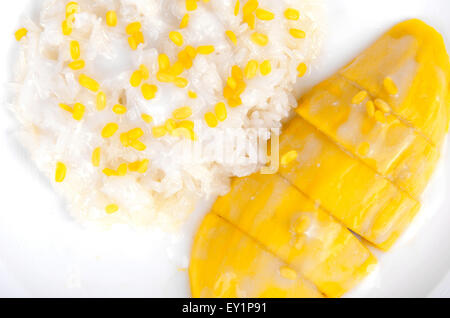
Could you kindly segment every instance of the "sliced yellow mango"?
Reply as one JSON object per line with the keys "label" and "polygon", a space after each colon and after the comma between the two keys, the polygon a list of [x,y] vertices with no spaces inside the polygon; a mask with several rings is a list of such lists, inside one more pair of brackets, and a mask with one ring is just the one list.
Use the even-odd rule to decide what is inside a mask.
{"label": "sliced yellow mango", "polygon": [[432,174],[439,158],[439,153],[434,146],[412,128],[406,125],[391,114],[374,113],[374,104],[368,105],[375,99],[340,75],[336,75],[318,85],[309,93],[302,98],[296,111],[303,118],[379,173],[387,177],[400,187],[415,197],[420,197]]}
{"label": "sliced yellow mango", "polygon": [[375,258],[346,227],[385,251],[392,246],[419,210],[421,204],[417,201],[426,186],[438,160],[441,146],[449,127],[450,111],[450,64],[442,37],[432,28],[418,20],[409,20],[394,27],[337,74],[317,86],[300,101],[296,116],[287,126],[280,139],[281,168],[277,175],[254,175],[233,180],[230,193],[218,199],[196,235],[190,267],[191,286],[194,297],[319,297],[323,296],[338,297],[350,289],[365,276],[376,262]]}
{"label": "sliced yellow mango", "polygon": [[342,221],[346,226],[383,250],[389,249],[418,211],[420,204],[404,192],[399,190],[390,182],[377,174],[370,168],[341,149],[328,138],[300,117],[296,117],[289,123],[280,140],[280,151],[281,155],[293,150],[298,152],[297,158],[289,164],[280,168],[280,173],[284,177],[310,198],[338,219]]}
{"label": "sliced yellow mango", "polygon": [[[406,21],[395,26],[341,71],[340,74],[389,104],[395,114],[423,133],[433,144],[439,147],[443,141],[449,125],[449,100],[450,64],[442,36],[434,29],[421,21],[416,19]],[[397,89],[392,89],[392,82]]]}
{"label": "sliced yellow mango", "polygon": [[354,235],[330,216],[321,210],[309,199],[278,175],[267,175],[255,174],[248,177],[233,180],[231,191],[226,196],[219,198],[213,206],[212,210],[266,247],[269,251],[281,258],[294,268],[299,270],[302,275],[317,286],[319,290],[329,297],[339,297],[356,285],[370,270],[376,261],[368,249],[364,247]]}
{"label": "sliced yellow mango", "polygon": [[300,298],[313,298],[323,297],[316,287],[282,261],[260,247],[256,242],[221,218],[210,213],[205,218],[197,233],[193,247],[189,269],[192,295],[193,297],[248,298],[258,297],[281,298],[285,297]]}

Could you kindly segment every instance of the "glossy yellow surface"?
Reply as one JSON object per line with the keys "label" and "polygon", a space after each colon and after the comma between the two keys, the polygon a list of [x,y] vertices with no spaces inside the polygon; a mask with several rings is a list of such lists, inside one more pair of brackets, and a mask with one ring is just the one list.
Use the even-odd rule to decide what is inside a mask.
{"label": "glossy yellow surface", "polygon": [[[442,36],[436,30],[419,20],[414,19],[406,21],[395,26],[341,71],[340,74],[367,90],[373,95],[384,99],[392,108],[394,113],[414,127],[431,141],[435,146],[440,146],[448,130],[449,118],[449,96],[450,68],[449,59]],[[386,77],[392,78],[398,87],[398,95],[390,95],[386,90],[383,84]]]}
{"label": "glossy yellow surface", "polygon": [[366,276],[376,260],[352,233],[319,208],[309,199],[278,175],[266,175],[256,174],[246,178],[234,179],[230,193],[218,199],[212,209],[212,213],[216,213],[256,240],[274,254],[281,258],[298,271],[307,279],[315,284],[319,290],[329,297],[339,297],[358,283],[362,278]]}
{"label": "glossy yellow surface", "polygon": [[[383,250],[388,250],[396,241],[420,209],[420,198],[435,168],[448,127],[450,115],[450,65],[442,37],[432,28],[418,20],[409,20],[394,27],[352,62],[331,78],[318,85],[301,99],[294,118],[287,124],[280,138],[280,169],[277,175],[256,175],[233,179],[230,193],[218,199],[196,235],[191,258],[190,274],[193,297],[340,297],[364,278],[376,264],[376,259],[363,244],[369,242]],[[362,243],[349,229],[367,240]]]}
{"label": "glossy yellow surface", "polygon": [[281,298],[285,297],[300,298],[317,298],[323,296],[312,283],[303,278],[300,274],[294,272],[291,278],[283,276],[281,271],[290,268],[283,261],[263,249],[260,245],[224,220],[213,214],[208,214],[203,221],[196,236],[192,252],[190,268],[191,289],[193,297],[217,297],[226,298],[245,297],[251,298],[258,297]]}
{"label": "glossy yellow surface", "polygon": [[280,174],[328,212],[341,221],[349,228],[384,250],[388,249],[395,241],[419,209],[420,204],[405,193],[398,189],[390,182],[376,173],[369,167],[345,152],[327,137],[301,118],[296,117],[287,126],[281,137],[280,144],[280,153],[295,150],[299,153],[297,159],[289,165],[280,169]]}
{"label": "glossy yellow surface", "polygon": [[[419,133],[391,114],[384,114],[385,120],[381,121],[367,111],[367,102],[375,100],[372,96],[368,95],[357,104],[351,103],[361,90],[358,86],[339,75],[336,75],[316,86],[313,90],[302,98],[297,109],[298,114],[341,146],[379,173],[393,181],[396,185],[416,198],[420,197],[432,174],[439,158],[439,151]],[[367,144],[367,151],[361,152],[361,147]]]}

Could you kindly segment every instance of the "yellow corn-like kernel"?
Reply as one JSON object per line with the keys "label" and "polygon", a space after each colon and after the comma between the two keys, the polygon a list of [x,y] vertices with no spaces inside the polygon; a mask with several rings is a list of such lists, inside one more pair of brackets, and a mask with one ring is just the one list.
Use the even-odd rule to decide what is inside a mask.
{"label": "yellow corn-like kernel", "polygon": [[121,143],[123,147],[129,147],[131,143],[131,139],[129,137],[128,133],[121,133],[119,137]]}
{"label": "yellow corn-like kernel", "polygon": [[236,90],[236,89],[238,85],[238,83],[235,78],[231,77],[230,76],[227,80],[227,84],[232,90]]}
{"label": "yellow corn-like kernel", "polygon": [[386,119],[385,115],[382,111],[378,110],[376,110],[374,116],[377,121],[381,123],[386,123]]}
{"label": "yellow corn-like kernel", "polygon": [[109,138],[113,136],[117,131],[119,127],[118,124],[114,123],[108,123],[102,130],[101,134],[103,138]]}
{"label": "yellow corn-like kernel", "polygon": [[66,166],[65,164],[61,162],[57,162],[55,174],[55,181],[59,183],[63,182],[66,176],[67,170]]}
{"label": "yellow corn-like kernel", "polygon": [[118,210],[119,212],[119,206],[115,204],[110,204],[105,207],[105,210],[108,215],[109,214],[113,214],[117,212]]}
{"label": "yellow corn-like kernel", "polygon": [[172,75],[175,76],[179,76],[184,70],[184,66],[182,62],[178,61],[171,66],[167,72]]}
{"label": "yellow corn-like kernel", "polygon": [[385,113],[387,113],[391,111],[391,109],[388,103],[381,99],[376,99],[374,102],[376,107],[380,110]]}
{"label": "yellow corn-like kernel", "polygon": [[149,79],[150,75],[150,71],[149,70],[146,66],[147,65],[141,64],[139,68],[140,73],[141,71],[141,76],[143,80],[145,80]]}
{"label": "yellow corn-like kernel", "polygon": [[100,86],[98,82],[84,74],[81,74],[79,77],[79,81],[80,85],[94,92],[98,92]]}
{"label": "yellow corn-like kernel", "polygon": [[367,156],[370,150],[370,144],[366,142],[364,142],[360,144],[357,150],[358,154],[362,156]]}
{"label": "yellow corn-like kernel", "polygon": [[146,173],[148,169],[149,161],[148,159],[144,159],[144,160],[131,163],[128,164],[128,169],[133,172],[137,172],[142,174]]}
{"label": "yellow corn-like kernel", "polygon": [[75,120],[79,121],[83,118],[85,111],[85,107],[84,105],[80,103],[76,103],[75,105],[74,103],[72,115]]}
{"label": "yellow corn-like kernel", "polygon": [[[228,100],[234,98],[236,94],[235,95],[234,88],[233,90],[230,86],[226,86],[223,91],[223,93],[224,97]],[[233,80],[233,79],[229,79],[231,83],[231,80]],[[237,87],[237,84],[236,85]]]}
{"label": "yellow corn-like kernel", "polygon": [[132,140],[130,146],[139,151],[143,151],[146,150],[146,145],[140,141],[138,140]]}
{"label": "yellow corn-like kernel", "polygon": [[116,172],[115,170],[108,168],[104,168],[102,172],[107,176],[109,177],[112,176],[118,176],[117,170]]}
{"label": "yellow corn-like kernel", "polygon": [[155,98],[156,94],[158,90],[157,86],[145,83],[145,84],[142,85],[141,90],[143,96],[146,100],[150,100],[154,98]]}
{"label": "yellow corn-like kernel", "polygon": [[237,45],[237,38],[234,32],[230,30],[227,30],[225,33],[233,44],[236,45]]}
{"label": "yellow corn-like kernel", "polygon": [[182,46],[184,42],[184,41],[183,37],[181,33],[177,31],[172,31],[169,33],[169,37],[175,45],[180,46]]}
{"label": "yellow corn-like kernel", "polygon": [[133,35],[141,30],[142,26],[140,22],[133,22],[129,24],[128,24],[126,28],[126,33],[129,35]]}
{"label": "yellow corn-like kernel", "polygon": [[129,147],[131,143],[131,139],[129,137],[128,133],[121,133],[119,138],[121,143],[123,147]]}
{"label": "yellow corn-like kernel", "polygon": [[117,24],[118,20],[116,11],[112,10],[111,10],[106,13],[106,24],[110,27],[115,27]]}
{"label": "yellow corn-like kernel", "polygon": [[74,60],[76,60],[80,58],[81,52],[80,45],[78,41],[73,40],[70,44],[70,50],[71,58]]}
{"label": "yellow corn-like kernel", "polygon": [[370,100],[366,104],[366,110],[369,116],[372,117],[375,115],[375,106],[374,102]]}
{"label": "yellow corn-like kernel", "polygon": [[289,164],[295,160],[297,159],[298,155],[297,151],[293,150],[292,150],[283,155],[281,159],[281,165],[285,166]]}
{"label": "yellow corn-like kernel", "polygon": [[99,147],[95,148],[92,154],[92,163],[94,167],[98,167],[100,166],[101,156],[101,149],[102,148]]}
{"label": "yellow corn-like kernel", "polygon": [[189,11],[193,11],[197,9],[197,0],[186,0],[185,2],[186,10]]}
{"label": "yellow corn-like kernel", "polygon": [[166,130],[165,126],[156,126],[152,128],[152,133],[155,138],[160,138],[166,135],[167,134],[167,130]]}
{"label": "yellow corn-like kernel", "polygon": [[302,234],[308,230],[308,229],[311,225],[311,221],[310,217],[306,216],[301,216],[297,219],[295,227],[295,232],[298,234]]}
{"label": "yellow corn-like kernel", "polygon": [[356,104],[356,105],[360,104],[366,99],[368,95],[367,91],[363,90],[362,90],[356,94],[352,99],[352,104]]}
{"label": "yellow corn-like kernel", "polygon": [[199,54],[206,55],[212,54],[215,50],[214,46],[212,45],[207,45],[203,46],[199,46],[197,49],[197,53]]}
{"label": "yellow corn-like kernel", "polygon": [[85,61],[83,60],[75,60],[77,61],[73,61],[68,64],[69,68],[71,68],[73,70],[79,70],[84,68],[85,66]]}
{"label": "yellow corn-like kernel", "polygon": [[216,104],[215,109],[215,114],[217,119],[222,122],[222,121],[226,120],[227,116],[227,111],[225,103],[221,102],[220,102]]}
{"label": "yellow corn-like kernel", "polygon": [[96,104],[96,109],[100,111],[105,109],[106,107],[107,102],[106,98],[106,94],[104,92],[100,91],[97,95]]}
{"label": "yellow corn-like kernel", "polygon": [[185,14],[182,19],[180,23],[180,29],[183,29],[187,27],[189,23],[189,14]]}
{"label": "yellow corn-like kernel", "polygon": [[244,72],[246,77],[246,78],[250,79],[254,78],[257,74],[258,68],[258,62],[255,60],[250,60],[245,68]]}
{"label": "yellow corn-like kernel", "polygon": [[265,46],[268,44],[269,40],[267,36],[267,35],[261,33],[255,32],[251,35],[251,40],[256,44],[260,46]]}
{"label": "yellow corn-like kernel", "polygon": [[260,71],[263,76],[266,76],[270,74],[272,70],[271,62],[268,60],[266,60],[262,62],[260,66]]}
{"label": "yellow corn-like kernel", "polygon": [[127,112],[127,108],[124,106],[120,104],[115,104],[117,105],[113,106],[113,112],[119,115],[122,115],[126,113]]}
{"label": "yellow corn-like kernel", "polygon": [[62,31],[63,35],[67,36],[71,35],[72,31],[73,33],[73,29],[72,25],[67,21],[69,20],[64,20],[62,23]]}
{"label": "yellow corn-like kernel", "polygon": [[244,74],[242,70],[238,65],[234,65],[232,68],[231,72],[231,76],[237,81],[239,81],[243,80],[244,76]]}
{"label": "yellow corn-like kernel", "polygon": [[274,13],[271,12],[267,10],[261,8],[257,8],[256,11],[256,16],[258,19],[266,21],[273,20],[275,16]]}
{"label": "yellow corn-like kernel", "polygon": [[139,127],[131,130],[127,133],[128,137],[133,140],[136,139],[138,139],[144,135],[144,131],[140,128]]}
{"label": "yellow corn-like kernel", "polygon": [[197,52],[196,50],[193,46],[189,45],[187,45],[184,50],[187,54],[192,60],[197,56]]}
{"label": "yellow corn-like kernel", "polygon": [[[193,59],[190,55],[187,50],[183,50],[178,54],[178,58],[179,62],[183,65],[183,68],[188,69],[189,69],[192,67],[193,63]],[[195,56],[197,54],[196,50],[194,48],[195,52]]]}
{"label": "yellow corn-like kernel", "polygon": [[120,176],[125,176],[127,173],[128,169],[128,165],[124,163],[122,163],[122,165],[121,163],[117,169],[117,175]]}
{"label": "yellow corn-like kernel", "polygon": [[238,16],[240,9],[240,0],[236,0],[236,3],[234,8],[234,12],[233,12],[235,16]]}
{"label": "yellow corn-like kernel", "polygon": [[169,57],[165,54],[159,54],[158,59],[159,69],[161,70],[165,70],[169,69],[170,65],[170,61]]}
{"label": "yellow corn-like kernel", "polygon": [[256,18],[254,14],[250,14],[248,15],[244,15],[243,20],[244,22],[248,24],[249,28],[252,30],[254,30],[256,26]]}
{"label": "yellow corn-like kernel", "polygon": [[27,35],[28,31],[26,28],[22,28],[18,29],[15,33],[15,38],[18,42],[19,41],[24,37]]}
{"label": "yellow corn-like kernel", "polygon": [[242,105],[242,101],[240,97],[236,97],[234,98],[228,99],[228,105],[232,108],[238,107],[238,106]]}
{"label": "yellow corn-like kernel", "polygon": [[171,133],[171,135],[174,137],[180,137],[188,139],[192,139],[192,137],[193,133],[188,129],[183,127],[181,127],[174,129]]}
{"label": "yellow corn-like kernel", "polygon": [[194,126],[195,126],[194,122],[189,120],[186,120],[182,121],[178,123],[178,127],[180,127],[185,128],[192,131],[194,130]]}
{"label": "yellow corn-like kernel", "polygon": [[149,160],[147,159],[145,159],[141,161],[138,168],[137,172],[143,174],[147,172],[149,164]]}
{"label": "yellow corn-like kernel", "polygon": [[79,6],[77,2],[69,2],[66,6],[66,11],[65,9],[66,17],[66,18],[70,16],[79,12]]}
{"label": "yellow corn-like kernel", "polygon": [[188,106],[187,106],[176,109],[172,114],[174,119],[179,120],[183,120],[189,118],[191,115],[192,117],[192,108]]}
{"label": "yellow corn-like kernel", "polygon": [[295,280],[297,277],[297,272],[292,269],[288,267],[285,266],[280,268],[280,275],[284,278],[291,280]]}
{"label": "yellow corn-like kernel", "polygon": [[175,81],[176,77],[168,72],[166,71],[159,71],[156,75],[156,77],[159,82],[166,83],[171,83]]}
{"label": "yellow corn-like kernel", "polygon": [[218,126],[218,120],[215,115],[215,114],[211,112],[207,112],[204,117],[206,122],[209,127],[214,128]]}
{"label": "yellow corn-like kernel", "polygon": [[189,83],[188,80],[182,77],[177,77],[176,79],[175,77],[174,83],[177,87],[181,88],[185,88],[188,84]]}
{"label": "yellow corn-like kernel", "polygon": [[153,122],[153,117],[147,114],[141,114],[141,119],[145,122],[149,124],[152,122]]}
{"label": "yellow corn-like kernel", "polygon": [[144,43],[144,34],[140,31],[138,31],[136,32],[131,36],[137,41],[135,42],[139,45],[140,43]]}
{"label": "yellow corn-like kernel", "polygon": [[244,16],[247,15],[249,15],[256,11],[257,7],[258,9],[259,4],[257,0],[250,0],[246,2],[246,3],[243,7],[243,12]]}
{"label": "yellow corn-like kernel", "polygon": [[304,63],[300,63],[297,68],[298,73],[298,77],[302,77],[306,74],[307,70],[307,65]]}
{"label": "yellow corn-like kernel", "polygon": [[188,91],[188,97],[193,99],[197,98],[197,93],[193,91]]}
{"label": "yellow corn-like kernel", "polygon": [[386,77],[383,82],[384,87],[386,91],[389,95],[397,95],[398,93],[398,89],[395,83],[391,77]]}
{"label": "yellow corn-like kernel", "polygon": [[128,39],[128,41],[129,45],[132,50],[137,50],[138,46],[138,43],[136,39],[134,38],[136,37],[130,36]]}
{"label": "yellow corn-like kernel", "polygon": [[177,124],[175,120],[172,118],[168,118],[170,119],[167,119],[164,125],[165,129],[170,133],[177,128]]}
{"label": "yellow corn-like kernel", "polygon": [[140,70],[138,70],[133,72],[130,78],[130,85],[133,87],[137,87],[141,84],[142,80],[142,74]]}
{"label": "yellow corn-like kernel", "polygon": [[60,103],[59,106],[62,109],[70,113],[73,113],[73,111],[72,107],[68,106],[70,105]]}
{"label": "yellow corn-like kernel", "polygon": [[285,10],[284,15],[286,19],[291,20],[298,20],[300,15],[298,10],[291,8],[289,8]]}
{"label": "yellow corn-like kernel", "polygon": [[306,33],[303,30],[292,28],[289,31],[290,35],[294,37],[294,38],[301,39],[305,38],[306,37]]}

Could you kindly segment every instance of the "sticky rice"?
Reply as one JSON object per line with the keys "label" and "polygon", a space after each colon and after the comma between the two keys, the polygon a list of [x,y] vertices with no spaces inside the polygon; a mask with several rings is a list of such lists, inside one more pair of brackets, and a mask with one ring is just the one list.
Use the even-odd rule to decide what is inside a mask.
{"label": "sticky rice", "polygon": [[[20,123],[20,138],[38,167],[65,199],[72,215],[81,222],[107,225],[124,223],[138,226],[157,225],[170,226],[179,224],[193,209],[197,200],[228,192],[230,176],[247,176],[262,167],[260,162],[221,162],[217,160],[182,160],[181,144],[202,142],[204,146],[216,145],[225,128],[240,133],[252,128],[279,128],[296,103],[293,93],[294,84],[304,72],[308,72],[318,54],[321,41],[321,4],[314,0],[257,0],[258,10],[251,9],[252,1],[221,0],[200,1],[134,0],[78,0],[78,11],[66,13],[69,1],[47,0],[42,7],[39,21],[25,19],[21,25],[28,31],[20,40],[20,51],[14,75],[12,109]],[[191,67],[182,69],[176,80],[161,81],[161,54],[165,54],[173,67],[187,46],[195,49]],[[242,70],[245,87],[239,95],[231,98],[226,93],[226,86],[234,86],[232,73],[233,65]],[[80,70],[73,66],[73,41],[79,42],[80,56],[76,58],[86,63]],[[79,83],[82,73],[100,84],[97,92]],[[106,125],[115,123],[119,129],[110,138],[101,135]],[[144,134],[137,139],[124,141],[127,133],[138,128]],[[143,68],[149,72],[143,76],[133,85],[133,75]],[[62,183],[56,178],[58,163],[65,167]],[[127,32],[127,27],[136,22],[140,23],[139,33]],[[99,107],[99,91],[106,97],[106,105]],[[144,86],[158,90],[144,97]],[[114,12],[118,21],[107,20],[108,12]],[[176,112],[186,106],[190,109],[185,116]],[[135,34],[143,36],[135,48]],[[256,72],[248,63],[253,60],[257,62]],[[225,116],[218,103],[227,110]],[[62,30],[70,26],[70,33]],[[140,141],[130,146],[132,140]]]}

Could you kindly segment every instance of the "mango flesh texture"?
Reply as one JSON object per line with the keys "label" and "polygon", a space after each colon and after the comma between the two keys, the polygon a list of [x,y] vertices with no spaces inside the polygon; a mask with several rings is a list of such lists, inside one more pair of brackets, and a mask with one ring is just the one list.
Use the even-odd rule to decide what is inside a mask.
{"label": "mango flesh texture", "polygon": [[[393,113],[415,128],[433,143],[439,149],[448,130],[450,97],[449,95],[450,71],[449,59],[442,36],[436,30],[419,20],[414,19],[406,21],[395,26],[347,66],[338,73],[366,90],[372,95],[383,99],[392,107]],[[398,94],[394,96],[388,94],[383,85],[383,81],[388,76],[393,79],[399,90]]]}
{"label": "mango flesh texture", "polygon": [[190,276],[192,296],[206,298],[254,298],[258,297],[271,298],[318,298],[323,296],[314,285],[299,274],[294,278],[286,278],[281,275],[280,269],[286,266],[284,262],[261,247],[258,243],[236,228],[221,218],[213,214],[208,214],[203,221],[196,236],[192,251],[190,267]]}
{"label": "mango flesh texture", "polygon": [[[246,296],[291,297],[319,297],[321,291],[327,296],[336,297],[353,287],[370,269],[376,260],[350,232],[333,219],[338,219],[342,224],[383,250],[388,250],[401,234],[419,210],[420,204],[417,200],[428,182],[439,156],[439,151],[448,130],[450,65],[442,38],[435,30],[418,20],[411,20],[398,24],[336,75],[316,87],[300,101],[296,116],[287,126],[280,139],[280,155],[296,150],[298,156],[294,161],[280,168],[278,176],[254,176],[234,180],[231,192],[218,200],[197,234],[192,254],[190,269],[193,296],[236,297]],[[279,277],[273,275],[282,264],[287,264],[299,274],[301,291],[279,285]],[[393,110],[385,115],[383,122],[368,116],[365,105],[368,99],[382,98]],[[386,77],[392,78],[398,88],[398,94],[390,96],[383,84]],[[352,104],[352,98],[363,89],[370,94],[359,104]],[[249,272],[262,281],[253,288],[247,283]],[[369,145],[367,151],[359,151],[365,143]]]}
{"label": "mango flesh texture", "polygon": [[326,211],[335,217],[352,230],[383,250],[388,250],[410,222],[420,208],[420,204],[414,199],[396,187],[388,180],[377,173],[359,160],[354,158],[339,147],[330,139],[300,117],[294,117],[280,137],[280,156],[295,149],[298,154],[297,159],[286,166],[280,167],[280,174],[307,196],[318,204]]}
{"label": "mango flesh texture", "polygon": [[[339,75],[335,75],[318,85],[302,98],[296,111],[299,115],[337,143],[379,173],[392,180],[394,184],[416,198],[420,197],[429,181],[439,158],[439,151],[419,133],[391,114],[384,114],[384,120],[380,121],[374,116],[369,115],[365,105],[374,98],[368,95],[360,104],[353,104],[352,99],[362,90],[356,85]],[[361,152],[364,145],[370,146],[365,151]]]}
{"label": "mango flesh texture", "polygon": [[307,279],[316,285],[319,290],[329,297],[339,297],[352,288],[366,276],[372,268],[376,261],[368,249],[348,230],[319,208],[309,199],[278,175],[266,175],[256,174],[246,178],[234,179],[231,191],[225,196],[218,199],[212,209],[212,213],[216,213],[247,234],[298,271]]}

